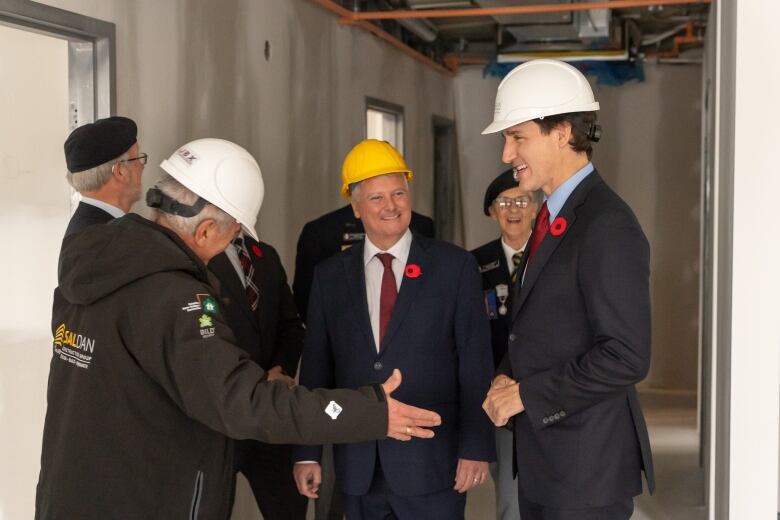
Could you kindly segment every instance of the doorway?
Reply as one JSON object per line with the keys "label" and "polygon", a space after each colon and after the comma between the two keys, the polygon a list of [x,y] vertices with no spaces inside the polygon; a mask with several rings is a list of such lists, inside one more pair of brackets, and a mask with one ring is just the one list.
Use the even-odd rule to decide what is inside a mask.
{"label": "doorway", "polygon": [[0,0],[0,122],[0,167],[4,188],[0,194],[0,218],[4,231],[2,256],[0,262],[6,304],[0,316],[0,353],[4,361],[0,366],[0,448],[0,466],[14,469],[0,474],[0,518],[33,518],[37,485],[51,346],[50,322],[53,289],[57,286],[57,267],[60,244],[71,213],[73,194],[65,179],[63,144],[69,132],[77,126],[110,114],[113,109],[113,25],[27,1]]}
{"label": "doorway", "polygon": [[456,204],[458,188],[458,171],[455,124],[453,120],[438,116],[432,116],[434,154],[434,217],[436,232],[436,238],[445,241],[454,242],[456,237]]}

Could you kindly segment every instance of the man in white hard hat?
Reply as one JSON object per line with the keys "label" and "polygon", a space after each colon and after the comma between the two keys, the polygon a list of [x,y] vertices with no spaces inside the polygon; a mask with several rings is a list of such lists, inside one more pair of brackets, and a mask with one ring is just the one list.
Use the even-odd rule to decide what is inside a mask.
{"label": "man in white hard hat", "polygon": [[216,139],[202,139],[183,145],[161,166],[169,175],[147,194],[147,202],[154,210],[154,223],[132,214],[74,235],[62,245],[59,286],[55,291],[52,322],[53,343],[36,510],[36,519],[175,518],[227,519],[233,471],[233,438],[279,443],[353,442],[392,437],[403,440],[434,436],[427,428],[441,423],[438,414],[399,403],[389,396],[401,382],[397,371],[382,385],[369,385],[353,390],[310,390],[271,380],[237,345],[225,321],[206,266],[210,258],[224,250],[240,229],[255,238],[254,222],[264,194],[261,173],[252,156],[236,144]]}
{"label": "man in white hard hat", "polygon": [[508,350],[483,406],[498,427],[512,421],[515,433],[520,512],[523,520],[629,519],[633,511],[633,497],[642,493],[642,470],[652,493],[654,482],[649,440],[635,385],[646,376],[650,363],[649,245],[636,218],[624,201],[607,186],[590,161],[593,143],[600,135],[595,112],[600,108],[585,77],[574,67],[556,60],[534,60],[516,67],[498,86],[494,120],[483,133],[501,132],[504,138],[503,161],[512,166],[519,188],[526,191],[542,189],[546,197],[532,232],[513,302]]}

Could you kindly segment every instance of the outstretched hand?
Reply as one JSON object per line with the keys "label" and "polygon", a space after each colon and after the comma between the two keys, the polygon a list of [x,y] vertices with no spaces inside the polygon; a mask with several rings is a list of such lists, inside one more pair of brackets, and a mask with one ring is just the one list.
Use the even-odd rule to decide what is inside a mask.
{"label": "outstretched hand", "polygon": [[441,418],[437,413],[405,404],[392,398],[391,394],[400,386],[402,379],[401,373],[398,369],[394,369],[392,374],[382,385],[386,398],[388,409],[388,429],[387,436],[402,441],[409,441],[412,437],[429,438],[434,437],[434,432],[428,428],[441,425]]}

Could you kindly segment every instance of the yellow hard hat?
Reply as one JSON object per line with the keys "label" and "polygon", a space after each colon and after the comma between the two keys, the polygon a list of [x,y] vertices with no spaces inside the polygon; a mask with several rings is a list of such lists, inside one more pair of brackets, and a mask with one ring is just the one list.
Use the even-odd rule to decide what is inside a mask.
{"label": "yellow hard hat", "polygon": [[387,142],[373,139],[368,139],[360,142],[347,154],[342,166],[342,186],[341,193],[343,197],[349,198],[350,192],[350,185],[377,176],[394,173],[404,173],[408,182],[412,181],[413,173],[407,166],[402,155],[391,145]]}

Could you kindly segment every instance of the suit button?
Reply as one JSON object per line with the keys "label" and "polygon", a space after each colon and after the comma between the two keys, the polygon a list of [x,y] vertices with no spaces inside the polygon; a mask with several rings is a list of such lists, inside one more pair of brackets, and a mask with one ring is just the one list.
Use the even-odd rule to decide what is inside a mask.
{"label": "suit button", "polygon": [[516,335],[514,334],[510,334],[509,336],[509,340],[511,341],[515,341],[516,337]]}
{"label": "suit button", "polygon": [[561,411],[560,413],[560,417],[562,417],[562,418],[566,416],[566,412],[565,411]]}
{"label": "suit button", "polygon": [[561,417],[560,413],[555,413],[553,417],[555,420],[559,420]]}
{"label": "suit button", "polygon": [[544,417],[542,420],[543,424],[547,424],[549,423],[549,419],[548,417]]}
{"label": "suit button", "polygon": [[382,363],[377,361],[377,362],[374,363],[373,367],[376,371],[380,371],[383,367]]}

